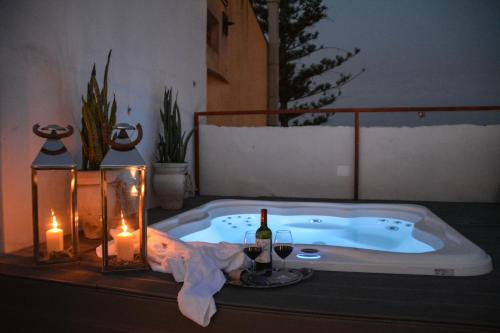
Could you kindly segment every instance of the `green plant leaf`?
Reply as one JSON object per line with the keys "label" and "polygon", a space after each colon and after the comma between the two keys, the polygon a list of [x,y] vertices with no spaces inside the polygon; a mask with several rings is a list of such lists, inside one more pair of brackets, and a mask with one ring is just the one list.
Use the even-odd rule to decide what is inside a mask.
{"label": "green plant leaf", "polygon": [[194,129],[192,129],[187,136],[185,140],[182,145],[182,153],[181,160],[184,161],[185,161],[185,157],[187,152],[187,146],[194,132]]}
{"label": "green plant leaf", "polygon": [[194,130],[192,130],[187,134],[182,132],[182,124],[179,105],[177,101],[178,93],[173,101],[173,89],[169,88],[164,90],[163,111],[160,107],[160,119],[162,123],[163,130],[159,136],[159,140],[157,145],[157,161],[163,163],[180,163],[185,161],[187,146],[193,134]]}
{"label": "green plant leaf", "polygon": [[112,50],[108,53],[103,79],[102,90],[100,90],[96,74],[96,67],[94,63],[87,87],[87,98],[82,97],[82,129],[80,133],[82,140],[82,160],[84,170],[88,169],[97,170],[109,148],[104,141],[104,129],[111,128],[116,124],[117,104],[115,95],[112,103],[108,103],[108,79],[109,67]]}

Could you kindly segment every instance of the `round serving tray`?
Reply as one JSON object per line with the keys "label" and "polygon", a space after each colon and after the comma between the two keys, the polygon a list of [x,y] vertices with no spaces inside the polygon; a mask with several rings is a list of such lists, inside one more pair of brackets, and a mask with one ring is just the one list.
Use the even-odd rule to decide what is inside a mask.
{"label": "round serving tray", "polygon": [[304,268],[300,269],[287,269],[284,275],[282,271],[273,270],[271,276],[266,276],[262,274],[255,274],[246,270],[241,272],[240,276],[240,280],[228,280],[227,284],[239,287],[263,289],[281,287],[292,285],[300,282],[309,278],[313,275],[313,270],[308,268]]}

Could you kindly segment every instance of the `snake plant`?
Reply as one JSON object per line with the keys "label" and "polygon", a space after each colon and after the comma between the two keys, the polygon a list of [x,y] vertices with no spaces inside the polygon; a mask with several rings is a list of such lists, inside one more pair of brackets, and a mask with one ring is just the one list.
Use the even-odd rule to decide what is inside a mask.
{"label": "snake plant", "polygon": [[182,132],[182,127],[179,107],[177,101],[177,95],[173,101],[172,94],[172,87],[168,90],[165,89],[163,105],[165,110],[160,110],[160,114],[163,130],[162,134],[159,135],[159,140],[157,150],[157,159],[159,163],[184,163],[188,144],[193,134],[194,130],[193,128],[186,136],[186,132]]}
{"label": "snake plant", "polygon": [[82,97],[82,129],[80,133],[82,144],[82,170],[98,170],[101,162],[109,148],[105,143],[104,139],[104,135],[108,135],[106,129],[112,128],[116,122],[116,118],[117,106],[115,96],[113,96],[113,101],[110,106],[107,95],[108,91],[108,86],[107,82],[109,65],[111,54],[111,49],[108,54],[104,75],[102,89],[100,89],[96,78],[96,74],[95,63],[93,67],[90,80],[87,85],[87,98]]}

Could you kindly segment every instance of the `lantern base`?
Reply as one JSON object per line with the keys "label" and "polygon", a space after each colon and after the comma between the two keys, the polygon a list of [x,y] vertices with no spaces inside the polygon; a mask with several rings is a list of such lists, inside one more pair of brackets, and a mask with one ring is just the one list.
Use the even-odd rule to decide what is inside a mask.
{"label": "lantern base", "polygon": [[73,250],[71,248],[69,249],[61,251],[53,252],[49,254],[42,252],[41,251],[37,257],[35,253],[35,260],[37,264],[43,264],[41,265],[49,264],[53,264],[73,262],[77,261],[79,259],[73,254]]}
{"label": "lantern base", "polygon": [[150,270],[150,268],[146,261],[142,258],[140,254],[134,254],[134,261],[126,261],[120,260],[115,256],[110,256],[107,261],[107,263],[103,261],[103,267],[102,272],[105,273],[119,272],[128,271],[146,271]]}

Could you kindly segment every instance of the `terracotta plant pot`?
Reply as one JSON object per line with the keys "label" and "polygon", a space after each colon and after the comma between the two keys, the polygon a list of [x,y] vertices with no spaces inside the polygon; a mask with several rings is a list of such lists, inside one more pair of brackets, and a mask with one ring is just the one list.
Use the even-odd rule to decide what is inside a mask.
{"label": "terracotta plant pot", "polygon": [[188,163],[156,163],[152,165],[154,169],[153,184],[154,190],[160,202],[161,207],[165,209],[178,209],[182,208],[185,191],[185,187],[187,167]]}
{"label": "terracotta plant pot", "polygon": [[78,181],[77,179],[78,187],[77,189],[78,193],[78,207],[79,225],[83,227],[84,237],[91,239],[97,239],[102,237],[101,206],[100,174],[100,171],[78,171]]}

